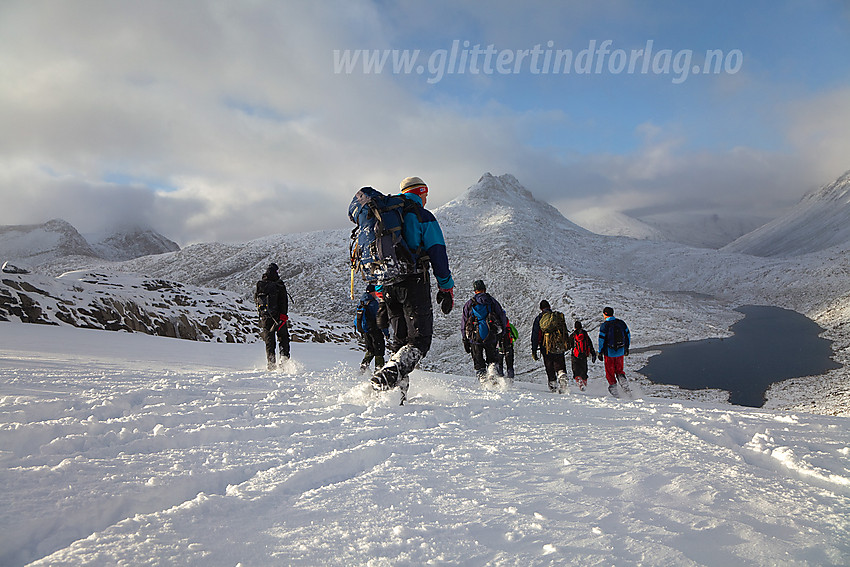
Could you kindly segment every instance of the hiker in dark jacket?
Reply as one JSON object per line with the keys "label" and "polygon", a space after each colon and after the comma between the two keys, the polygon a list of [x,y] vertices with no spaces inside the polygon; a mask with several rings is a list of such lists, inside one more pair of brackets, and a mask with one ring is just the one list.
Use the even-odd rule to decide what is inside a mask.
{"label": "hiker in dark jacket", "polygon": [[586,390],[588,375],[588,357],[592,358],[593,363],[597,361],[597,354],[591,339],[586,331],[583,329],[581,321],[574,321],[574,332],[570,334],[569,341],[571,356],[571,363],[574,379],[582,392]]}
{"label": "hiker in dark jacket", "polygon": [[407,177],[400,184],[401,196],[416,206],[409,211],[405,208],[402,236],[411,251],[421,251],[421,256],[427,256],[429,261],[421,263],[421,271],[398,282],[378,287],[382,293],[392,334],[390,348],[395,352],[383,367],[374,374],[372,381],[375,388],[383,390],[400,387],[403,404],[409,384],[408,375],[430,349],[433,331],[433,317],[429,271],[429,262],[438,286],[437,300],[445,314],[449,313],[453,306],[454,283],[450,269],[442,230],[433,214],[424,208],[427,199],[428,187],[420,177]]}
{"label": "hiker in dark jacket", "polygon": [[483,383],[488,380],[487,375],[487,368],[492,366],[493,370],[499,377],[503,376],[500,366],[500,359],[498,349],[498,345],[507,326],[507,316],[498,301],[486,292],[486,286],[482,280],[476,280],[473,284],[474,296],[467,301],[462,311],[461,329],[465,351],[472,355],[474,368],[479,381]]}
{"label": "hiker in dark jacket", "polygon": [[361,297],[355,320],[355,327],[362,336],[366,352],[360,366],[361,375],[367,371],[372,360],[374,359],[376,371],[384,365],[385,345],[385,339],[388,335],[388,327],[380,328],[378,315],[379,309],[379,303],[378,298],[381,292],[377,292],[375,286],[370,284]]}
{"label": "hiker in dark jacket", "polygon": [[[548,379],[548,386],[551,392],[566,392],[566,374],[565,353],[568,347],[568,332],[563,321],[563,314],[552,310],[548,300],[542,300],[539,305],[541,313],[536,317],[533,323],[531,336],[532,358],[538,360],[538,349],[542,356]],[[550,318],[558,321],[558,329],[554,328],[548,331],[541,326],[541,320]]]}
{"label": "hiker in dark jacket", "polygon": [[282,365],[290,359],[290,338],[288,328],[288,296],[285,284],[279,277],[277,264],[271,262],[261,280],[257,282],[254,298],[258,310],[261,335],[265,343],[268,370],[273,370],[276,366],[275,350],[276,346],[276,337],[279,344],[281,361]]}
{"label": "hiker in dark jacket", "polygon": [[625,322],[614,317],[614,309],[606,306],[603,310],[604,320],[599,329],[599,342],[598,355],[604,362],[606,379],[609,385],[609,392],[615,397],[619,397],[617,383],[627,394],[630,390],[624,371],[624,356],[629,355],[630,337],[630,331]]}

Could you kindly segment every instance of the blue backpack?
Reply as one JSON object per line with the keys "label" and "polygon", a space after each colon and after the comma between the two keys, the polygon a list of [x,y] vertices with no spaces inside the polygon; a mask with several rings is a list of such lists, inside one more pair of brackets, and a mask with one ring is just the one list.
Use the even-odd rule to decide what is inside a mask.
{"label": "blue backpack", "polygon": [[467,321],[466,326],[467,337],[471,340],[476,339],[485,342],[493,336],[501,334],[502,330],[498,318],[494,312],[490,303],[476,303],[471,307],[471,315]]}
{"label": "blue backpack", "polygon": [[350,254],[352,271],[360,272],[366,282],[377,285],[384,285],[394,283],[409,275],[422,272],[416,251],[411,250],[405,241],[402,234],[405,211],[416,210],[416,204],[400,196],[385,195],[371,187],[363,187],[355,195],[349,207],[349,218],[357,226],[351,231]]}

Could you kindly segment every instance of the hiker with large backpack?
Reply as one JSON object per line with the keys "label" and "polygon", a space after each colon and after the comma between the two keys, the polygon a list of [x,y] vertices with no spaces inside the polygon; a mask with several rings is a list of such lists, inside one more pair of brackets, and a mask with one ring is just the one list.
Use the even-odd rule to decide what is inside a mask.
{"label": "hiker with large backpack", "polygon": [[276,348],[276,338],[279,345],[281,366],[288,362],[290,355],[290,343],[288,309],[288,294],[285,284],[280,278],[277,263],[271,263],[256,286],[254,297],[258,311],[261,334],[265,344],[268,370],[272,370],[277,367],[275,354]]}
{"label": "hiker with large backpack", "polygon": [[595,363],[597,359],[597,353],[594,347],[591,339],[587,332],[583,329],[581,321],[576,320],[574,323],[574,332],[570,334],[569,339],[571,358],[571,365],[574,379],[582,392],[586,390],[588,376],[588,357]]}
{"label": "hiker with large backpack", "polygon": [[472,355],[474,369],[480,382],[496,381],[492,376],[488,377],[488,368],[492,368],[494,373],[502,377],[498,347],[507,326],[507,317],[503,309],[497,300],[487,293],[483,280],[474,280],[473,285],[474,296],[468,300],[463,309],[461,323],[461,331],[465,350]]}
{"label": "hiker with large backpack", "polygon": [[563,393],[567,391],[567,384],[565,354],[569,347],[568,341],[569,333],[567,329],[563,313],[552,310],[548,300],[542,300],[539,305],[541,313],[534,319],[531,336],[532,358],[538,360],[538,349],[542,357],[547,374],[549,391]]}
{"label": "hiker with large backpack", "polygon": [[453,307],[453,281],[442,231],[434,215],[424,208],[429,189],[420,177],[408,177],[400,182],[400,195],[387,196],[370,187],[365,187],[356,193],[349,208],[349,218],[357,225],[352,232],[351,255],[352,275],[358,270],[366,282],[374,284],[383,294],[383,300],[392,334],[390,348],[395,352],[383,367],[372,376],[372,386],[379,390],[387,390],[399,387],[402,392],[402,404],[405,400],[409,383],[408,375],[430,349],[433,331],[433,317],[429,268],[433,271],[438,287],[437,300],[446,315]]}
{"label": "hiker with large backpack", "polygon": [[360,365],[361,374],[365,373],[374,358],[376,371],[384,365],[385,345],[385,340],[388,335],[388,328],[379,326],[379,303],[378,299],[382,294],[378,292],[373,284],[369,284],[366,291],[362,295],[358,306],[355,311],[355,327],[362,339],[366,351]]}
{"label": "hiker with large backpack", "polygon": [[614,317],[614,309],[606,306],[603,310],[604,320],[599,329],[599,343],[598,354],[599,358],[604,360],[605,373],[608,384],[608,389],[612,396],[619,397],[618,385],[628,394],[630,390],[624,371],[624,356],[629,355],[630,337],[630,331],[625,322]]}

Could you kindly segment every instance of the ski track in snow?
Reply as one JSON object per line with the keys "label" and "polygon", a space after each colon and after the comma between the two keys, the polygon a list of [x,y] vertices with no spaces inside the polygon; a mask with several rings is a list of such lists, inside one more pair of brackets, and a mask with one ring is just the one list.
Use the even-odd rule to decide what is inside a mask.
{"label": "ski track in snow", "polygon": [[453,564],[496,565],[845,565],[850,557],[850,435],[844,418],[756,410],[646,397],[634,383],[634,399],[611,399],[598,367],[592,368],[588,392],[553,395],[540,383],[518,382],[511,388],[482,388],[474,378],[414,371],[408,405],[398,406],[399,392],[373,393],[356,369],[361,353],[332,345],[294,344],[295,362],[284,372],[261,371],[262,345],[201,344],[137,335],[28,325],[0,324],[0,477],[6,489],[0,497],[0,565],[391,565]]}

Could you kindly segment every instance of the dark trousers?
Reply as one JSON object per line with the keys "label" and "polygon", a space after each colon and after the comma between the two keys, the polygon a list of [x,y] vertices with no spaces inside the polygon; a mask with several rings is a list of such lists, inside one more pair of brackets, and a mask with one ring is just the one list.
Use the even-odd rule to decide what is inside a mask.
{"label": "dark trousers", "polygon": [[433,334],[433,314],[430,293],[430,283],[424,275],[392,284],[383,288],[383,297],[386,307],[389,323],[392,330],[391,349],[396,352],[402,347],[409,344],[417,348],[424,357],[430,348]]}
{"label": "dark trousers", "polygon": [[[488,365],[492,364],[496,364],[498,369],[500,362],[498,350],[495,342],[486,342],[484,343],[473,343],[470,345],[474,368],[477,375],[486,374]],[[501,369],[499,373],[501,376]]]}
{"label": "dark trousers", "polygon": [[588,361],[587,357],[579,357],[571,356],[571,363],[573,375],[574,378],[577,379],[581,378],[586,380],[588,377]]}
{"label": "dark trousers", "polygon": [[549,383],[551,384],[558,381],[556,377],[559,371],[566,372],[565,353],[550,354],[542,353],[541,352]]}
{"label": "dark trousers", "polygon": [[363,334],[364,345],[366,352],[361,364],[369,365],[373,358],[377,358],[382,361],[385,354],[385,338],[383,333],[380,330],[370,331]]}
{"label": "dark trousers", "polygon": [[275,328],[280,322],[268,317],[264,317],[261,322],[261,329],[262,337],[265,343],[267,360],[270,365],[276,363],[276,338],[279,343],[281,356],[289,358],[290,354],[290,339],[288,326],[284,325],[281,329],[275,330]]}
{"label": "dark trousers", "polygon": [[503,340],[501,349],[502,353],[499,364],[500,368],[500,374],[503,374],[506,369],[507,375],[510,379],[514,377],[514,350],[513,343],[508,340]]}

